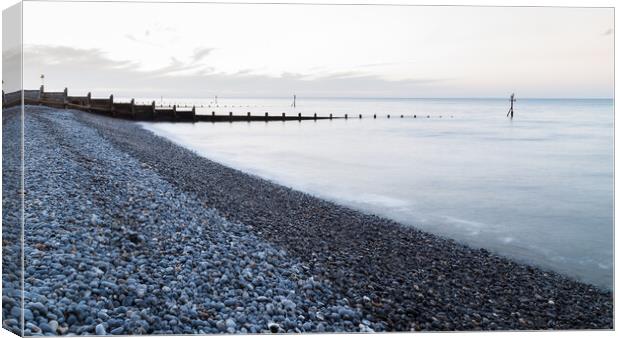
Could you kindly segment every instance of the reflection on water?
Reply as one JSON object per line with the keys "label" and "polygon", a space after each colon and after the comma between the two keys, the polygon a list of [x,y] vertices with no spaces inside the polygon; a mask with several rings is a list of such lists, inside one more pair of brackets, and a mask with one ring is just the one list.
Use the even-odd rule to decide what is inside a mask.
{"label": "reflection on water", "polygon": [[[364,114],[364,118],[330,121],[174,124],[170,123],[144,124],[149,129],[214,160],[310,193],[479,247],[484,247],[504,255],[552,269],[605,288],[612,288],[613,126],[612,100],[521,100],[517,102],[514,120],[506,119],[507,100],[449,99],[324,99],[304,100],[299,98],[294,112],[343,115]],[[242,106],[253,102],[279,112],[293,112],[287,100],[228,99]],[[368,118],[376,112],[378,119]]]}

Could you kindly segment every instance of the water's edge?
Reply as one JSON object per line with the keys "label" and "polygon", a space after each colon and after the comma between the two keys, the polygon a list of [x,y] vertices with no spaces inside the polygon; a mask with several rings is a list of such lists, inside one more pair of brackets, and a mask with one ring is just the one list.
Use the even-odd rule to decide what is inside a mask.
{"label": "water's edge", "polygon": [[282,186],[288,189],[294,189],[304,194],[348,208],[375,217],[381,217],[393,222],[397,222],[401,226],[423,231],[448,241],[456,241],[461,245],[477,249],[485,249],[489,250],[495,254],[525,265],[529,265],[550,272],[560,273],[565,276],[581,283],[586,283],[602,290],[612,291],[614,286],[600,285],[581,280],[578,275],[574,274],[569,271],[559,271],[549,264],[542,264],[538,263],[534,260],[504,253],[484,244],[477,245],[461,240],[453,238],[446,234],[430,232],[410,222],[405,222],[401,219],[397,219],[380,210],[364,207],[359,204],[349,203],[345,200],[331,197],[316,191],[311,190],[289,184],[285,181],[279,180],[277,176],[267,171],[260,171],[254,172],[242,166],[236,166],[220,159],[214,158],[197,149],[177,138],[172,134],[149,128],[149,123],[137,123],[144,131],[152,134],[156,137],[164,138],[200,157],[234,170],[278,186]]}

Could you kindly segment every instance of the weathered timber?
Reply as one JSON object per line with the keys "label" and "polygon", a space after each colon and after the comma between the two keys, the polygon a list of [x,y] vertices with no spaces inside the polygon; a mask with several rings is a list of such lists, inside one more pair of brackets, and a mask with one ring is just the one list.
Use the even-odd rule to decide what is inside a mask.
{"label": "weathered timber", "polygon": [[114,95],[110,95],[109,98],[93,98],[90,92],[85,96],[68,95],[67,87],[61,92],[46,92],[43,85],[39,90],[25,90],[8,93],[2,92],[3,107],[17,106],[21,104],[38,105],[44,105],[55,108],[68,108],[125,119],[144,121],[195,122],[201,121],[214,122],[262,121],[266,122],[273,121],[314,120],[348,118],[348,114],[343,117],[335,117],[331,114],[324,117],[319,116],[315,113],[311,116],[303,116],[300,112],[296,115],[288,115],[284,113],[279,116],[265,112],[264,117],[259,115],[252,115],[250,111],[243,115],[234,115],[232,111],[225,115],[217,115],[214,111],[209,115],[200,115],[196,113],[196,106],[192,106],[191,109],[178,109],[177,104],[169,108],[157,107],[154,100],[150,105],[139,104],[133,99],[129,102],[114,102]]}

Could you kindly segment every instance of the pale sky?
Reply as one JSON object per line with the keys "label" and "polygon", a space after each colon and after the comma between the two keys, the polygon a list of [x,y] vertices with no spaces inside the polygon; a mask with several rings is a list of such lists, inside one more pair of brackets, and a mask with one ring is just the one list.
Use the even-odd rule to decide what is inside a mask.
{"label": "pale sky", "polygon": [[605,8],[466,7],[273,5],[24,2],[24,87],[39,88],[39,74],[46,74],[46,87],[56,90],[68,86],[71,92],[146,97],[276,96],[281,97],[292,95],[312,96],[433,97],[504,97],[514,91],[521,97],[613,97],[613,9]]}

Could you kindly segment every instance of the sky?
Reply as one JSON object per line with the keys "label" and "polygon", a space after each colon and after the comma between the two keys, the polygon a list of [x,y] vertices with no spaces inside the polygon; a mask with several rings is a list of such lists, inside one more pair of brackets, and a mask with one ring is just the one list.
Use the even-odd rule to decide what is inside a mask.
{"label": "sky", "polygon": [[[293,95],[323,97],[505,97],[515,91],[519,97],[613,97],[613,44],[614,26],[613,9],[601,8],[363,6],[133,3],[75,3],[24,2],[24,88],[38,88],[41,83],[40,75],[45,73],[45,85],[50,90],[61,90],[65,87],[78,94],[90,91],[95,95],[110,95],[158,98],[164,97],[285,97]],[[11,57],[4,49],[3,58]]]}
{"label": "sky", "polygon": [[2,11],[2,47],[3,51],[2,68],[2,80],[3,90],[10,92],[18,90],[22,88],[21,83],[22,79],[21,49],[21,30],[22,26],[21,21],[21,5],[14,5]]}

